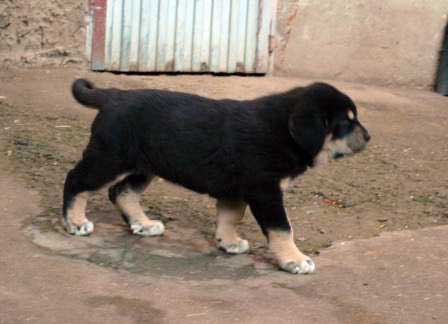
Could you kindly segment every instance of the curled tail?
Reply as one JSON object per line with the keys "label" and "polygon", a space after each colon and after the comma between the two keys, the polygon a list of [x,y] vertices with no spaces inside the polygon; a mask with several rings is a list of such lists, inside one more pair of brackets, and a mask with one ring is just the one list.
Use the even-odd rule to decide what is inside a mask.
{"label": "curled tail", "polygon": [[85,106],[92,108],[101,110],[108,102],[108,96],[105,89],[99,89],[95,88],[93,83],[87,80],[83,79],[77,79],[72,85],[72,93],[75,99],[80,103]]}

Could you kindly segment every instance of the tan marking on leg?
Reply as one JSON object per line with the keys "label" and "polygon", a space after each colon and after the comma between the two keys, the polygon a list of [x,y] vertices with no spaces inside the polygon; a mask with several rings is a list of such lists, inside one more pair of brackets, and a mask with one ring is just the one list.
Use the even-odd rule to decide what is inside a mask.
{"label": "tan marking on leg", "polygon": [[325,165],[329,162],[331,155],[331,135],[327,135],[329,136],[326,136],[324,144],[321,150],[318,154],[314,159],[314,165],[315,167],[319,167]]}
{"label": "tan marking on leg", "polygon": [[111,187],[121,181],[129,175],[131,174],[129,173],[125,173],[121,175],[120,175],[115,179],[112,181],[108,183],[101,187],[103,188],[107,188]]}
{"label": "tan marking on leg", "polygon": [[[85,213],[89,192],[86,191],[78,194],[74,197],[71,206],[67,210],[67,214],[63,224],[68,232],[75,235],[82,236],[88,235],[93,232],[94,228],[94,224],[87,219]],[[104,186],[109,186],[121,180],[129,174],[124,174],[119,176],[113,181]]]}
{"label": "tan marking on leg", "polygon": [[87,222],[88,222],[88,220],[85,215],[85,213],[87,202],[88,196],[88,192],[82,192],[75,196],[71,205],[68,209],[67,212],[67,221],[71,223],[73,225],[81,225]]}
{"label": "tan marking on leg", "polygon": [[298,249],[294,242],[293,233],[289,231],[269,231],[268,235],[269,239],[269,248],[275,256],[279,264],[280,268],[291,273],[298,274],[305,274],[314,272],[315,266],[312,260]]}
{"label": "tan marking on leg", "polygon": [[220,200],[217,204],[217,227],[215,236],[219,247],[230,253],[245,253],[249,248],[248,241],[241,239],[237,232],[235,225],[241,220],[244,215],[246,207],[246,204],[242,202],[233,202],[231,203]]}
{"label": "tan marking on leg", "polygon": [[269,231],[269,247],[272,252],[276,257],[280,264],[283,264],[292,261],[301,261],[305,260],[309,258],[300,251],[297,247],[294,241],[292,232],[286,231]]}
{"label": "tan marking on leg", "polygon": [[[85,213],[89,192],[86,191],[78,194],[74,198],[73,202],[71,206],[67,211],[67,221],[74,225],[81,225],[86,223],[89,221],[86,217]],[[113,181],[107,184],[103,187],[109,186],[118,182],[125,178],[129,174],[124,174],[119,176]]]}
{"label": "tan marking on leg", "polygon": [[140,204],[141,195],[133,190],[126,189],[117,196],[116,202],[117,206],[129,219],[129,223],[132,230],[134,234],[138,234],[146,236],[159,235],[163,233],[164,229],[163,223],[157,220],[152,220],[147,217]]}
{"label": "tan marking on leg", "polygon": [[131,190],[125,190],[117,196],[116,202],[119,207],[129,218],[130,223],[137,222],[142,224],[146,223],[149,219],[144,212],[140,204],[140,194],[137,193]]}
{"label": "tan marking on leg", "polygon": [[93,232],[94,228],[93,223],[88,220],[85,215],[86,205],[87,204],[88,192],[84,192],[75,196],[71,205],[67,210],[67,217],[64,223],[66,230],[71,234],[79,236],[83,236],[88,235]]}

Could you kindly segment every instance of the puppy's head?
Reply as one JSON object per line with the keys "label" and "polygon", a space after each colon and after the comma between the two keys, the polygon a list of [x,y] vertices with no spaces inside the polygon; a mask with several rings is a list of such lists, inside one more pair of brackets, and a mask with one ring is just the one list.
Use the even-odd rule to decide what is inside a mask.
{"label": "puppy's head", "polygon": [[332,158],[339,158],[347,155],[351,155],[361,151],[365,148],[370,139],[370,135],[364,126],[359,121],[356,107],[352,100],[346,95],[330,85],[322,83],[317,83],[302,89],[297,99],[298,102],[291,111],[289,121],[289,131],[294,140],[313,160],[313,164],[321,164]]}

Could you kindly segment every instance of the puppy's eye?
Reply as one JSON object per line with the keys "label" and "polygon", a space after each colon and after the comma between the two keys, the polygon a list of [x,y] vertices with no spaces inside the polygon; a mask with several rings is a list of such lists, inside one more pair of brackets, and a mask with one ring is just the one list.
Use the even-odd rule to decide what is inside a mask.
{"label": "puppy's eye", "polygon": [[351,111],[348,111],[348,115],[347,116],[349,120],[353,121],[355,119],[355,115],[354,115],[353,111],[349,110]]}

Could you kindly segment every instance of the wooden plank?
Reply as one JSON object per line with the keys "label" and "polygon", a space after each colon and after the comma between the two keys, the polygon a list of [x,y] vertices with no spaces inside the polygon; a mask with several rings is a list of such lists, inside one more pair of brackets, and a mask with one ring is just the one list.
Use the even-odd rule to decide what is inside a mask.
{"label": "wooden plank", "polygon": [[107,4],[107,0],[92,0],[89,2],[89,6],[93,15],[93,28],[92,33],[91,56],[91,70],[105,70],[105,44],[106,24]]}
{"label": "wooden plank", "polygon": [[178,0],[177,13],[176,30],[175,57],[175,64],[174,71],[180,71],[189,72],[191,71],[192,51],[193,33],[195,13],[194,11],[195,7],[195,1],[183,0]]}
{"label": "wooden plank", "polygon": [[120,71],[129,72],[129,59],[131,43],[132,33],[132,19],[133,21],[132,12],[133,0],[123,0],[122,19],[121,33],[120,64]]}
{"label": "wooden plank", "polygon": [[131,71],[138,71],[139,51],[139,46],[141,27],[142,26],[141,21],[141,17],[142,12],[141,7],[143,0],[125,0],[128,1],[132,1],[131,26],[130,44],[128,60],[128,69]]}
{"label": "wooden plank", "polygon": [[139,48],[139,71],[156,71],[157,46],[158,34],[158,21],[160,6],[160,0],[142,0],[141,11],[141,22]]}
{"label": "wooden plank", "polygon": [[229,44],[230,28],[231,6],[231,0],[215,0],[215,2],[218,1],[222,2],[222,11],[218,14],[221,16],[220,33],[219,38],[220,36],[219,51],[219,72],[228,72],[228,64]]}
{"label": "wooden plank", "polygon": [[191,1],[187,0],[186,11],[186,17],[184,33],[184,46],[183,63],[181,67],[176,71],[181,71],[192,72],[192,61],[193,39],[193,30],[195,22],[196,15],[195,14],[195,1]]}
{"label": "wooden plank", "polygon": [[221,38],[220,40],[221,32],[221,20],[223,13],[223,2],[220,0],[213,0],[212,16],[211,29],[211,37],[210,60],[210,71],[215,72],[219,72],[220,70],[219,64],[220,60],[220,46]]}
{"label": "wooden plank", "polygon": [[247,32],[246,30],[245,58],[244,60],[245,70],[248,73],[255,73],[256,69],[256,60],[257,42],[258,22],[259,4],[259,0],[249,0],[248,3]]}
{"label": "wooden plank", "polygon": [[244,63],[244,56],[246,39],[247,15],[247,0],[232,0],[232,5],[230,23],[229,48],[229,52],[227,72],[231,73],[238,72],[244,72],[245,68]]}
{"label": "wooden plank", "polygon": [[196,14],[196,22],[197,27],[195,30],[195,38],[197,35],[198,39],[195,39],[193,47],[193,62],[194,70],[199,72],[210,71],[211,59],[210,60],[211,48],[211,43],[213,4],[213,0],[199,0],[197,9],[200,8],[199,4],[202,4],[202,10],[198,10]]}
{"label": "wooden plank", "polygon": [[164,0],[160,2],[160,6],[158,26],[158,43],[156,71],[174,72],[174,58],[175,36],[176,26],[177,4],[177,0]]}
{"label": "wooden plank", "polygon": [[259,27],[258,25],[257,44],[256,69],[256,73],[265,73],[269,72],[270,56],[270,51],[269,47],[270,45],[271,37],[273,37],[273,15],[276,11],[276,1],[268,0],[260,0]]}
{"label": "wooden plank", "polygon": [[149,11],[150,11],[150,7],[153,1],[143,0],[141,3],[140,25],[138,56],[138,70],[141,71],[149,70],[148,62],[149,60],[149,49],[150,35],[151,23],[154,19],[150,16]]}
{"label": "wooden plank", "polygon": [[121,52],[122,48],[121,44],[122,42],[122,33],[121,33],[123,21],[123,5],[124,0],[109,0],[109,4],[111,4],[111,19],[107,20],[107,24],[110,25],[108,36],[110,36],[110,43],[108,43],[108,47],[109,57],[107,64],[107,68],[114,71],[120,71]]}

